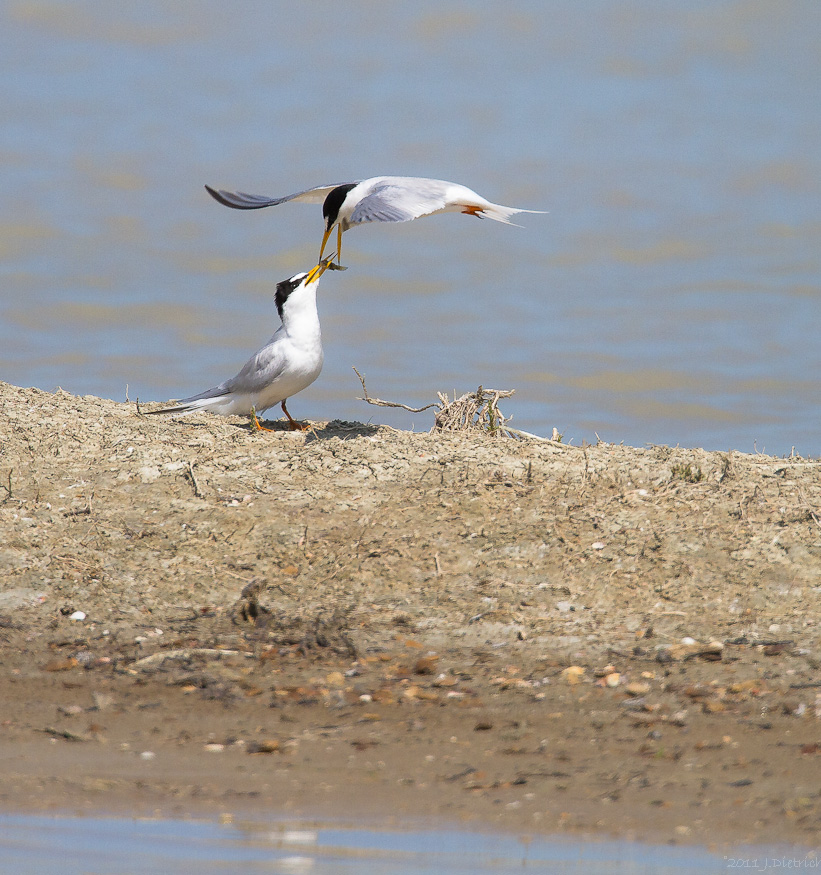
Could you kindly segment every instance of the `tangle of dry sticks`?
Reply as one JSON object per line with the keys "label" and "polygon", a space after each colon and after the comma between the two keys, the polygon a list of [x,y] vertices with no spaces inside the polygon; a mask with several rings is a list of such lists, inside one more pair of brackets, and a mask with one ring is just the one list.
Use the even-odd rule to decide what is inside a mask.
{"label": "tangle of dry sticks", "polygon": [[434,430],[454,432],[470,431],[475,429],[492,434],[504,434],[507,418],[499,411],[498,403],[501,398],[511,397],[516,390],[505,390],[485,389],[480,385],[475,392],[469,392],[455,398],[451,401],[445,393],[437,392],[440,402],[438,411],[435,415]]}
{"label": "tangle of dry sticks", "polygon": [[498,403],[500,399],[512,397],[516,390],[506,390],[486,389],[480,385],[475,392],[468,392],[457,398],[451,401],[445,393],[437,392],[439,401],[419,408],[414,408],[401,403],[385,401],[369,396],[364,378],[355,367],[353,369],[360,380],[365,397],[360,399],[376,406],[398,408],[417,413],[435,407],[433,431],[461,432],[475,431],[496,436],[544,441],[563,448],[567,446],[555,439],[545,438],[508,426],[509,417],[505,417],[499,409]]}

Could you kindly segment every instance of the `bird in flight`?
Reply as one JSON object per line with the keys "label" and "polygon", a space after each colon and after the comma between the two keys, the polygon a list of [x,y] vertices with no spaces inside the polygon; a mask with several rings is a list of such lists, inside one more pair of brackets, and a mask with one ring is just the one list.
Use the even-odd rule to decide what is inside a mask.
{"label": "bird in flight", "polygon": [[231,208],[244,210],[259,209],[292,201],[322,204],[325,227],[319,258],[321,262],[325,247],[334,228],[337,228],[337,257],[341,256],[342,233],[353,226],[373,222],[406,222],[424,216],[447,212],[459,212],[510,224],[510,216],[523,212],[538,213],[542,211],[512,208],[490,202],[469,188],[449,181],[414,177],[381,176],[355,182],[319,186],[277,198],[215,189],[205,185],[206,190],[220,203]]}

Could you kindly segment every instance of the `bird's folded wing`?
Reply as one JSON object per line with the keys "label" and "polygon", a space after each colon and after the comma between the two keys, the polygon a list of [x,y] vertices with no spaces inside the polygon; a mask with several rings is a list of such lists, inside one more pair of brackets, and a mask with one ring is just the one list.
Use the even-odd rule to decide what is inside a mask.
{"label": "bird's folded wing", "polygon": [[224,389],[224,384],[221,385],[181,400],[170,406],[159,409],[151,410],[142,410],[141,412],[145,414],[162,414],[183,412],[187,412],[197,409],[198,405],[197,402],[210,400],[222,397],[228,394],[228,390]]}
{"label": "bird's folded wing", "polygon": [[209,194],[221,204],[236,209],[257,209],[276,205],[290,201],[298,201],[308,203],[323,203],[329,192],[340,184],[320,186],[278,198],[273,198],[241,192],[232,192],[214,189],[207,185],[205,187]]}
{"label": "bird's folded wing", "polygon": [[285,369],[288,363],[285,353],[281,346],[272,342],[257,352],[243,367],[236,376],[226,381],[224,385],[226,392],[239,395],[259,393],[279,378]]}

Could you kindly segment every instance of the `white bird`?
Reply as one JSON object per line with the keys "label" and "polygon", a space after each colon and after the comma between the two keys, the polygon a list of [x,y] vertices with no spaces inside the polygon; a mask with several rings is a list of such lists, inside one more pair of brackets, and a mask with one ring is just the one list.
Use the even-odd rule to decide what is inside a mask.
{"label": "white bird", "polygon": [[329,237],[334,227],[338,228],[337,255],[341,257],[342,233],[353,226],[370,222],[403,222],[429,215],[447,212],[460,212],[509,224],[511,215],[523,212],[538,213],[543,211],[512,208],[492,203],[465,186],[446,181],[413,177],[381,176],[350,183],[320,186],[277,198],[214,189],[206,185],[206,189],[218,202],[235,209],[258,209],[291,201],[310,203],[322,203],[325,229],[320,252],[320,261]]}
{"label": "white bird", "polygon": [[213,388],[180,401],[170,407],[142,412],[154,414],[173,413],[188,413],[205,410],[224,415],[241,414],[250,415],[254,426],[259,429],[269,430],[260,425],[256,415],[279,403],[293,431],[305,427],[292,418],[286,406],[286,400],[306,388],[317,379],[322,369],[324,358],[316,299],[319,279],[332,262],[332,256],[318,263],[309,273],[302,272],[277,284],[275,299],[277,310],[282,324],[268,342],[243,367],[237,375]]}

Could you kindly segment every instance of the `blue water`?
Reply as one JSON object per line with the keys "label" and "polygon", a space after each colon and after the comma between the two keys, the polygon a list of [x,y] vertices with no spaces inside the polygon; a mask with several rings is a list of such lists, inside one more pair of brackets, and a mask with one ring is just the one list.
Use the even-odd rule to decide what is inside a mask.
{"label": "blue water", "polygon": [[5,875],[156,875],[224,875],[237,872],[309,873],[315,875],[440,875],[444,873],[511,875],[522,873],[577,873],[581,875],[690,875],[725,872],[732,868],[786,868],[784,860],[799,861],[791,867],[813,869],[820,863],[814,852],[779,849],[747,849],[722,853],[695,847],[681,847],[613,841],[600,842],[461,831],[379,830],[318,824],[219,824],[201,821],[128,820],[10,815],[0,815],[0,874]]}
{"label": "blue water", "polygon": [[351,366],[365,374],[372,395],[416,405],[482,385],[517,390],[505,408],[520,428],[548,435],[555,425],[572,442],[603,440],[819,455],[821,400],[821,100],[821,5],[815,0],[740,3],[728,0],[559,0],[499,3],[420,0],[412,4],[200,0],[196,3],[17,0],[0,5],[0,379],[21,385],[148,401],[188,395],[231,375],[274,329],[273,283],[315,263],[322,231],[320,207],[292,204],[248,214],[227,210],[209,199],[202,184],[276,195],[315,185],[389,173],[455,179],[499,203],[550,211],[521,217],[522,229],[450,214],[401,225],[357,227],[345,235],[346,273],[325,274],[319,293],[327,362],[320,380],[288,405],[296,417],[371,420],[424,430],[433,416],[368,407]]}

